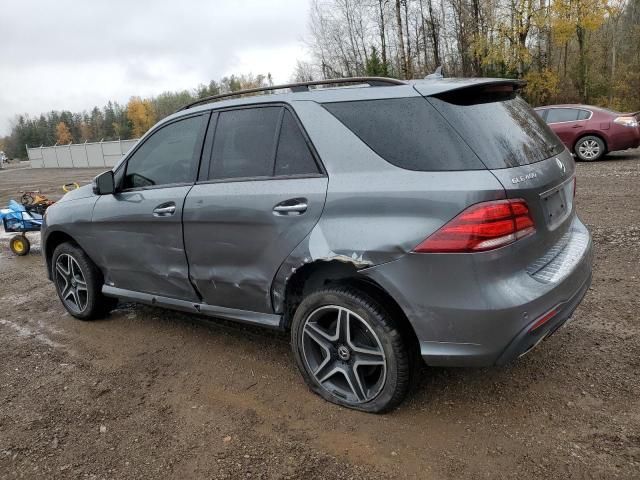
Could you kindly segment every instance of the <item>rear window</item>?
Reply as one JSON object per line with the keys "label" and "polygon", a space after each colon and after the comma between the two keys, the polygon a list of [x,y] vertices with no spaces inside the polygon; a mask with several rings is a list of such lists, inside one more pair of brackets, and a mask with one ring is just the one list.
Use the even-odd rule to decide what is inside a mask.
{"label": "rear window", "polygon": [[558,138],[526,102],[513,92],[495,92],[490,90],[468,89],[468,90],[449,92],[445,94],[428,98],[431,104],[449,121],[489,169],[496,169],[521,166],[541,161],[562,152],[564,147]]}
{"label": "rear window", "polygon": [[425,171],[475,170],[485,168],[468,146],[424,97],[412,97],[388,99],[327,103],[322,105],[375,152],[391,164],[408,170]]}

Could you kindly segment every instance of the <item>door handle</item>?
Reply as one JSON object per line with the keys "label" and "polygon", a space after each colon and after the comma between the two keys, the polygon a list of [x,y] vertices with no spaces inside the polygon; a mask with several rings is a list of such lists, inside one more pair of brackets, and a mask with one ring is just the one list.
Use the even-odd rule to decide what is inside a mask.
{"label": "door handle", "polygon": [[583,126],[579,124],[575,124],[571,127],[574,128],[582,128]]}
{"label": "door handle", "polygon": [[274,207],[273,211],[275,215],[300,215],[306,212],[308,205],[305,199],[295,199],[283,202],[282,202]]}
{"label": "door handle", "polygon": [[160,205],[153,210],[153,216],[158,217],[164,217],[173,215],[175,213],[176,207],[174,203],[170,203],[168,204],[164,204]]}

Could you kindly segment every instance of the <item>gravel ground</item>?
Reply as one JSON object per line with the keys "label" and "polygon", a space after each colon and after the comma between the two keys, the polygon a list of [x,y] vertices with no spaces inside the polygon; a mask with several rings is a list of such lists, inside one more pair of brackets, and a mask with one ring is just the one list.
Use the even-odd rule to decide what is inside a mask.
{"label": "gravel ground", "polygon": [[[0,239],[0,478],[323,478],[416,478],[439,479],[476,478],[640,478],[640,295],[640,151],[612,155],[604,162],[578,165],[578,211],[595,238],[595,260],[593,285],[570,324],[525,357],[505,367],[484,369],[424,368],[412,394],[399,409],[382,417],[355,412],[330,405],[308,392],[294,366],[286,336],[148,307],[124,305],[104,321],[84,323],[67,316],[45,275],[37,244],[29,256],[17,258],[8,251],[6,235]],[[67,181],[87,182],[97,170],[31,170],[14,168],[0,171],[0,205],[22,188],[40,188],[53,197]]]}

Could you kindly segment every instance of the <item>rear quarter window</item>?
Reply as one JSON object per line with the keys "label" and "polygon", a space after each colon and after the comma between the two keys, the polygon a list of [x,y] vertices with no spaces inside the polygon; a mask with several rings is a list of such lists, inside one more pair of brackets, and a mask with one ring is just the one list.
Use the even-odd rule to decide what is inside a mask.
{"label": "rear quarter window", "polygon": [[578,116],[578,120],[586,120],[590,118],[591,116],[591,112],[586,110],[579,110]]}
{"label": "rear quarter window", "polygon": [[320,173],[316,164],[313,156],[293,116],[289,111],[285,109],[282,121],[277,150],[274,175],[279,176],[319,174]]}
{"label": "rear quarter window", "polygon": [[436,109],[423,97],[404,98],[324,103],[323,107],[333,115],[382,158],[400,168],[417,171],[441,171],[476,170],[485,168],[469,147]]}

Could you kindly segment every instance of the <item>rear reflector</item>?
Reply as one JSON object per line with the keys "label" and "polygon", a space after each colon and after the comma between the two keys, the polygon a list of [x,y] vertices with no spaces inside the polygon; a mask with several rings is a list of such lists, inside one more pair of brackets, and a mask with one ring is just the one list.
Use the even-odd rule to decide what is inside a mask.
{"label": "rear reflector", "polygon": [[532,332],[536,330],[545,324],[555,316],[558,312],[556,308],[554,308],[542,316],[529,328],[529,332]]}
{"label": "rear reflector", "polygon": [[495,249],[511,243],[535,232],[534,223],[525,200],[520,199],[502,200],[485,202],[473,205],[465,210],[426,239],[413,250],[417,253],[434,253],[477,252]]}

